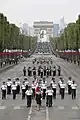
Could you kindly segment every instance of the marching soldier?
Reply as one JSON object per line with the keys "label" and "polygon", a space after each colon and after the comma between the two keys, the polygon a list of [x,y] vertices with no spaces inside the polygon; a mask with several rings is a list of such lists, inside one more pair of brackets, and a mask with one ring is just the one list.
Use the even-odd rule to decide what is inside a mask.
{"label": "marching soldier", "polygon": [[53,94],[53,98],[56,99],[56,88],[57,86],[54,79],[52,85]]}
{"label": "marching soldier", "polygon": [[61,89],[60,85],[61,85],[63,79],[62,78],[61,76],[60,79],[58,83],[59,90],[59,94],[61,94]]}
{"label": "marching soldier", "polygon": [[64,82],[64,81],[63,79],[61,85],[60,83],[61,93],[61,99],[64,99],[65,91],[65,86],[66,86]]}
{"label": "marching soldier", "polygon": [[53,70],[53,76],[56,76],[56,67],[54,65]]}
{"label": "marching soldier", "polygon": [[43,68],[41,68],[40,70],[41,74],[40,72],[41,75],[41,78],[43,78]]}
{"label": "marching soldier", "polygon": [[7,94],[11,94],[11,86],[12,84],[11,79],[8,79],[7,84],[6,82],[7,86]]}
{"label": "marching soldier", "polygon": [[41,87],[40,89],[39,84],[36,88],[35,92],[36,94],[36,100],[37,106],[37,110],[40,110],[41,102],[42,97],[41,92]]}
{"label": "marching soldier", "polygon": [[72,99],[75,99],[76,97],[76,89],[77,85],[74,80],[72,84],[71,83],[72,93]]}
{"label": "marching soldier", "polygon": [[28,69],[28,76],[32,76],[32,71],[30,66]]}
{"label": "marching soldier", "polygon": [[62,75],[61,74],[61,68],[62,67],[58,66],[58,76]]}
{"label": "marching soldier", "polygon": [[39,65],[38,72],[38,76],[40,76],[40,67]]}
{"label": "marching soldier", "polygon": [[26,89],[27,91],[28,89],[29,82],[27,78],[24,78]]}
{"label": "marching soldier", "polygon": [[6,99],[6,91],[7,87],[4,81],[3,84],[1,87],[2,95],[2,99]]}
{"label": "marching soldier", "polygon": [[49,69],[48,66],[46,72],[47,70],[47,77],[49,77]]}
{"label": "marching soldier", "polygon": [[44,78],[42,85],[41,84],[41,88],[43,92],[43,99],[45,99],[46,93],[46,83]]}
{"label": "marching soldier", "polygon": [[71,89],[72,91],[71,86],[73,82],[71,77],[69,77],[69,79],[67,83],[68,87],[68,94],[71,94]]}
{"label": "marching soldier", "polygon": [[33,98],[35,98],[35,88],[36,86],[34,80],[32,83],[32,88],[33,94]]}
{"label": "marching soldier", "polygon": [[53,91],[51,87],[47,87],[49,88],[46,92],[47,96],[47,100],[46,105],[50,107],[52,107],[52,101]]}
{"label": "marching soldier", "polygon": [[16,84],[17,88],[16,93],[19,94],[20,92],[20,83],[19,78],[16,78]]}
{"label": "marching soldier", "polygon": [[33,76],[36,76],[36,68],[34,66],[33,71]]}
{"label": "marching soldier", "polygon": [[13,99],[16,99],[17,87],[15,81],[13,81],[12,87]]}
{"label": "marching soldier", "polygon": [[30,86],[29,86],[27,91],[25,93],[27,97],[27,107],[31,107],[32,95],[32,91]]}
{"label": "marching soldier", "polygon": [[24,76],[26,76],[26,67],[24,67],[23,70]]}
{"label": "marching soldier", "polygon": [[52,74],[52,70],[50,65],[50,77]]}
{"label": "marching soldier", "polygon": [[46,66],[44,66],[44,76],[46,76]]}
{"label": "marching soldier", "polygon": [[22,99],[25,99],[25,91],[26,89],[25,82],[24,80],[22,86],[21,84],[22,94]]}

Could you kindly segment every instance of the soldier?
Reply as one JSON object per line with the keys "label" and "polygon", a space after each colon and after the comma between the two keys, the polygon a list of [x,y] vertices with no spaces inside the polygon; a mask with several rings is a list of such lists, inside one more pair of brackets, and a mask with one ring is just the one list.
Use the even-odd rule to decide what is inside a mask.
{"label": "soldier", "polygon": [[61,74],[61,68],[62,67],[58,66],[58,76],[62,75]]}
{"label": "soldier", "polygon": [[32,70],[30,66],[28,69],[28,76],[32,76]]}
{"label": "soldier", "polygon": [[68,87],[68,93],[70,96],[71,92],[71,86],[73,82],[71,77],[69,77],[69,79],[67,83]]}
{"label": "soldier", "polygon": [[36,92],[36,100],[37,106],[37,110],[40,110],[41,102],[41,97],[42,99],[41,93],[41,89],[39,85],[36,87],[35,94]]}
{"label": "soldier", "polygon": [[27,107],[31,107],[31,103],[32,99],[31,101],[32,95],[32,91],[30,86],[29,86],[27,91],[25,93],[27,97]]}
{"label": "soldier", "polygon": [[17,87],[16,83],[15,82],[14,80],[13,82],[12,87],[13,99],[16,99]]}
{"label": "soldier", "polygon": [[24,67],[23,70],[24,76],[26,76],[26,67]]}
{"label": "soldier", "polygon": [[34,66],[33,71],[33,76],[36,76],[36,68]]}
{"label": "soldier", "polygon": [[60,79],[58,83],[59,90],[59,94],[61,94],[61,89],[60,85],[62,82],[63,78],[61,76]]}
{"label": "soldier", "polygon": [[40,76],[40,67],[39,65],[38,72],[38,76]]}
{"label": "soldier", "polygon": [[26,89],[25,82],[24,80],[22,86],[21,84],[22,94],[22,99],[25,99],[25,93]]}
{"label": "soldier", "polygon": [[56,76],[56,67],[54,65],[53,70],[53,76]]}
{"label": "soldier", "polygon": [[61,99],[64,99],[65,91],[65,86],[66,86],[64,82],[64,81],[63,79],[61,85],[60,83],[61,93]]}
{"label": "soldier", "polygon": [[52,107],[52,101],[53,91],[51,87],[49,87],[49,88],[46,92],[48,101],[47,102],[47,106]]}
{"label": "soldier", "polygon": [[28,89],[29,82],[27,78],[24,78],[26,89],[27,91]]}
{"label": "soldier", "polygon": [[7,86],[7,94],[11,94],[11,86],[12,84],[11,79],[8,79],[7,84],[6,82]]}
{"label": "soldier", "polygon": [[50,65],[50,76],[52,76],[52,70]]}
{"label": "soldier", "polygon": [[44,66],[44,76],[46,76],[46,66]]}
{"label": "soldier", "polygon": [[43,99],[45,99],[46,93],[46,86],[47,88],[46,83],[44,78],[42,85],[41,84],[41,88],[43,92]]}
{"label": "soldier", "polygon": [[52,85],[53,94],[53,98],[56,99],[56,88],[57,86],[54,79]]}
{"label": "soldier", "polygon": [[40,69],[41,78],[43,78],[43,68]]}
{"label": "soldier", "polygon": [[47,70],[47,77],[49,77],[49,69],[48,66],[46,72]]}
{"label": "soldier", "polygon": [[72,84],[71,83],[72,93],[72,99],[75,99],[76,97],[76,89],[77,85],[74,80]]}
{"label": "soldier", "polygon": [[16,78],[16,84],[17,88],[16,93],[19,94],[20,92],[20,83],[19,78]]}
{"label": "soldier", "polygon": [[6,91],[7,87],[4,81],[3,84],[1,87],[2,95],[2,99],[6,99]]}
{"label": "soldier", "polygon": [[36,86],[34,80],[32,83],[32,88],[33,94],[33,98],[35,98],[35,88]]}

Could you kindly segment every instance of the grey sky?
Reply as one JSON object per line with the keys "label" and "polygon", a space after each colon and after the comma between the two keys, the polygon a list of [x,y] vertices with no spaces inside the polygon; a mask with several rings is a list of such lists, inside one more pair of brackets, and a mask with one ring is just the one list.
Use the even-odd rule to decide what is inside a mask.
{"label": "grey sky", "polygon": [[23,23],[27,23],[32,26],[33,21],[38,20],[45,20],[54,21],[55,23],[59,23],[61,16],[64,16],[65,20],[65,22],[70,23],[68,22],[75,21],[77,18],[77,16],[80,12],[80,0],[0,0],[0,12],[5,13],[3,14],[7,16],[9,21],[14,23],[19,24],[20,22]]}

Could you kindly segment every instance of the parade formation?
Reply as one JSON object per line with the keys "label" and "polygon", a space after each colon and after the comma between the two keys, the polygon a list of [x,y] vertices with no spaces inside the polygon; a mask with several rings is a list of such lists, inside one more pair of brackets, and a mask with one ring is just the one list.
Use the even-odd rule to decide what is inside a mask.
{"label": "parade formation", "polygon": [[[29,66],[27,70],[25,65],[23,69],[23,74],[24,78],[21,82],[17,77],[13,82],[9,77],[7,82],[3,82],[2,86],[1,87],[2,95],[2,99],[6,99],[8,95],[12,95],[14,100],[16,99],[17,95],[21,93],[21,96],[22,100],[26,98],[27,98],[27,107],[31,107],[32,100],[35,100],[38,110],[40,110],[40,107],[43,100],[45,100],[46,104],[46,106],[51,107],[52,107],[53,103],[52,101],[57,98],[57,94],[59,94],[62,101],[63,98],[64,100],[65,95],[72,95],[72,100],[75,99],[76,99],[76,91],[77,85],[73,78],[69,76],[67,79],[67,83],[65,83],[65,81],[63,77],[62,78],[61,67],[56,65],[54,67],[54,62],[51,57],[48,58],[42,57],[38,59],[36,59],[36,58],[32,60],[33,67]],[[30,85],[30,77],[34,78],[33,79],[32,83]],[[47,78],[51,79],[51,82],[48,83]],[[58,78],[58,82],[56,82],[56,75]],[[39,67],[35,67],[36,64]],[[67,94],[66,92],[67,90]]]}

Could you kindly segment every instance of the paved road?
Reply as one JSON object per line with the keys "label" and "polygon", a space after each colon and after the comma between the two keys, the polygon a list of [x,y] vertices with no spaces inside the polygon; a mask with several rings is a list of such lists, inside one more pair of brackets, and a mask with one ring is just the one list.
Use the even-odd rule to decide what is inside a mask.
{"label": "paved road", "polygon": [[[54,62],[53,66],[54,65],[60,65],[62,70],[62,73],[61,73],[66,83],[67,81],[69,76],[72,76],[73,79],[76,80],[77,84],[78,84],[77,93],[77,99],[72,101],[71,96],[67,95],[67,88],[66,91],[65,99],[61,100],[59,95],[58,92],[58,87],[57,90],[57,99],[54,101],[53,99],[53,107],[51,108],[46,107],[45,102],[46,101],[42,101],[42,106],[40,111],[38,112],[36,108],[36,104],[34,100],[32,103],[32,107],[31,108],[27,108],[26,105],[26,100],[21,100],[21,95],[18,95],[16,100],[12,100],[12,95],[8,96],[7,95],[7,100],[1,100],[0,98],[0,120],[33,120],[75,120],[73,119],[78,120],[80,119],[80,114],[79,116],[80,110],[80,106],[79,108],[80,100],[80,68],[77,66],[73,64],[68,63],[61,59],[51,55],[45,55],[45,57],[52,57]],[[33,58],[37,57],[39,59],[40,56],[43,57],[43,55],[33,55],[24,62],[16,66],[14,66],[14,68],[0,74],[0,86],[4,80],[5,82],[9,76],[11,79],[12,77],[12,81],[15,77],[19,77],[21,81],[24,79],[22,71],[24,66],[26,66],[27,69],[29,65],[30,66],[38,66],[35,64],[33,65],[32,62]],[[51,79],[51,77],[49,77],[48,79],[47,77],[48,84],[50,83]],[[33,77],[29,78],[30,84],[32,83]],[[59,78],[60,77],[56,76],[56,82],[58,82]]]}

